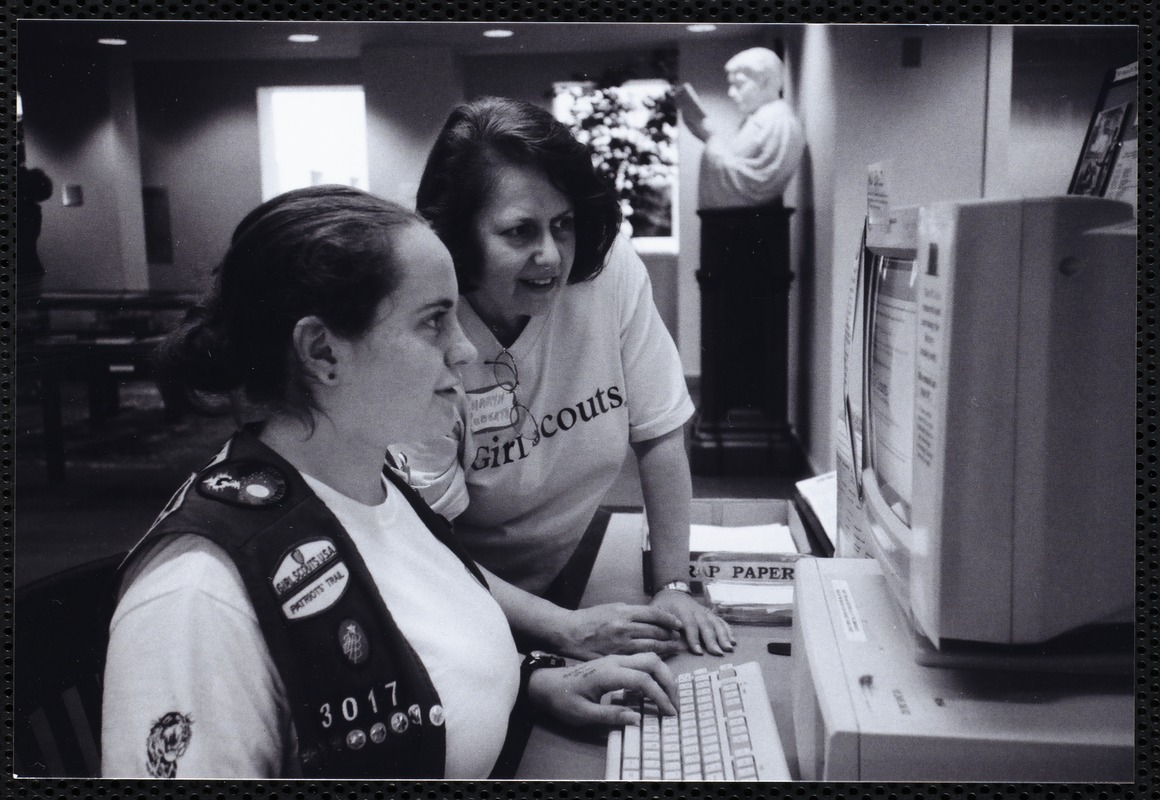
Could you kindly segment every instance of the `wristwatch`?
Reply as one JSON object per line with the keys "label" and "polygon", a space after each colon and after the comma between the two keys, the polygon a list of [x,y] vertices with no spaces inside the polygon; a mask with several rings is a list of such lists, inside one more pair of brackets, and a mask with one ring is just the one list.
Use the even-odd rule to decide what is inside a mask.
{"label": "wristwatch", "polygon": [[688,582],[681,580],[673,580],[663,585],[657,592],[668,589],[686,594],[691,594],[691,588]]}
{"label": "wristwatch", "polygon": [[531,675],[536,670],[544,668],[559,668],[567,665],[566,659],[558,655],[538,650],[532,650],[524,659],[521,665],[519,696],[526,696]]}

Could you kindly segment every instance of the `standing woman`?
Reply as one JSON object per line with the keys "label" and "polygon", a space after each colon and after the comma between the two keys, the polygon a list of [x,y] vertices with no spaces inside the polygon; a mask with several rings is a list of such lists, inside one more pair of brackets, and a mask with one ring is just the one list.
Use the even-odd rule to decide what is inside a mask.
{"label": "standing woman", "polygon": [[[617,606],[586,611],[622,633],[611,649],[669,651],[678,630],[691,652],[721,654],[734,644],[729,626],[688,595],[690,476],[682,429],[693,411],[676,349],[654,305],[646,269],[626,238],[618,236],[621,218],[616,194],[593,166],[590,151],[545,110],[526,102],[486,97],[454,109],[433,146],[417,193],[417,207],[451,252],[463,300],[458,307],[459,321],[479,355],[461,370],[466,394],[441,439],[391,448],[398,462],[437,511],[456,518],[456,532],[478,562],[517,587],[567,605],[579,598],[558,591],[590,545],[582,539],[602,499],[618,476],[629,445],[638,459],[651,541],[654,584],[661,587],[648,607]],[[506,609],[520,600],[498,597]]]}
{"label": "standing woman", "polygon": [[194,401],[231,397],[240,414],[262,421],[244,427],[177,492],[123,567],[119,600],[111,622],[103,701],[102,773],[112,777],[487,777],[494,765],[520,693],[570,722],[615,722],[620,712],[598,704],[601,693],[622,685],[642,689],[670,711],[671,675],[655,655],[613,656],[576,668],[521,669],[510,628],[482,573],[457,544],[444,519],[432,513],[410,488],[381,470],[386,443],[426,433],[457,397],[456,366],[475,358],[455,316],[457,294],[450,256],[421,218],[394,205],[347,187],[316,187],[283,194],[252,211],[238,226],[207,301],[167,343],[162,366]]}

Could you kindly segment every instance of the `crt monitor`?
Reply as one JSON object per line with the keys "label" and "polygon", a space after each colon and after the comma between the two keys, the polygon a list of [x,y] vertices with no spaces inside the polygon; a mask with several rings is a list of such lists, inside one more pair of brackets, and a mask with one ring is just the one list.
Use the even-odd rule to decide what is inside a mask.
{"label": "crt monitor", "polygon": [[1084,627],[1131,621],[1133,589],[1135,226],[1130,205],[1093,196],[940,203],[918,209],[913,241],[876,250],[869,237],[864,268],[865,335],[862,356],[862,460],[860,474],[873,553],[909,622],[937,648],[953,643],[1037,644]]}

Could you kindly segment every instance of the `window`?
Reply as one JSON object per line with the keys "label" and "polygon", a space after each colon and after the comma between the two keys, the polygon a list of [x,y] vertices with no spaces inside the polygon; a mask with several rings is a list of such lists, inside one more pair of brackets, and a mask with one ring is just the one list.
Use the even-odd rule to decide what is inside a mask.
{"label": "window", "polygon": [[259,131],[263,201],[286,191],[312,185],[334,183],[367,189],[368,178],[364,91],[358,86],[296,86],[292,87],[262,87],[258,89]]}

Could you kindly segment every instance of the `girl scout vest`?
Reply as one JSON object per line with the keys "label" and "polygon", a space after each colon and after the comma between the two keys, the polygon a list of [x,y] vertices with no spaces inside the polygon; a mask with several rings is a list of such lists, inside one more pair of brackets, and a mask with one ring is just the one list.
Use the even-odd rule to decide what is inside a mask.
{"label": "girl scout vest", "polygon": [[[243,579],[263,633],[285,687],[298,739],[298,757],[304,777],[357,778],[442,778],[445,756],[444,711],[426,670],[394,622],[363,561],[343,527],[292,466],[258,440],[252,429],[237,433],[208,466],[190,478],[174,496],[122,567],[122,574],[133,558],[164,536],[199,534],[219,545],[231,556]],[[389,468],[384,470],[393,487],[404,495],[432,533],[461,559],[470,572],[486,586],[486,580],[452,535],[448,521],[432,512]]]}

